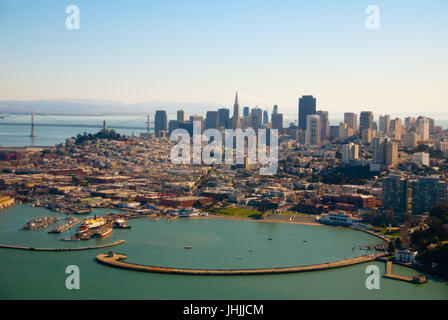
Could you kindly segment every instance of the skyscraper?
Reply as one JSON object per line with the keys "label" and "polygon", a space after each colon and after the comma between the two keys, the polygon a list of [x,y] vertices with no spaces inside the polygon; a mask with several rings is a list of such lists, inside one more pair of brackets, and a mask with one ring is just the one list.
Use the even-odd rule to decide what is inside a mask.
{"label": "skyscraper", "polygon": [[207,111],[206,115],[205,128],[208,129],[217,129],[219,124],[219,116],[218,111]]}
{"label": "skyscraper", "polygon": [[347,112],[345,113],[344,114],[344,121],[348,126],[350,128],[355,132],[358,130],[358,118],[356,113]]}
{"label": "skyscraper", "polygon": [[248,108],[247,106],[243,108],[243,115],[244,117],[248,117],[249,115],[249,106]]}
{"label": "skyscraper", "polygon": [[239,106],[238,97],[238,93],[236,92],[234,107],[232,121],[232,128],[235,129],[241,128],[241,124]]}
{"label": "skyscraper", "polygon": [[218,109],[218,115],[219,127],[228,128],[229,128],[229,118],[230,110],[226,108],[220,108],[222,109]]}
{"label": "skyscraper", "polygon": [[265,111],[263,111],[263,125],[268,124],[269,120],[268,117],[268,113],[265,109]]}
{"label": "skyscraper", "polygon": [[163,137],[167,132],[167,116],[166,111],[162,110],[157,110],[155,114],[155,133],[156,137]]}
{"label": "skyscraper", "polygon": [[273,108],[273,114],[279,113],[278,112],[278,105],[274,105]]}
{"label": "skyscraper", "polygon": [[360,114],[360,122],[359,129],[361,133],[365,129],[373,129],[373,118],[374,120],[373,113],[370,111],[362,111]]}
{"label": "skyscraper", "polygon": [[383,132],[386,135],[388,135],[390,130],[390,115],[380,115],[379,120],[379,131]]}
{"label": "skyscraper", "polygon": [[319,110],[315,113],[320,116],[321,124],[321,140],[326,140],[329,138],[330,130],[329,122],[328,111]]}
{"label": "skyscraper", "polygon": [[305,95],[299,98],[299,102],[298,110],[299,116],[299,126],[302,130],[306,130],[307,128],[307,116],[316,114],[316,98],[315,98],[311,95]]}
{"label": "skyscraper", "polygon": [[182,122],[186,121],[185,120],[185,111],[183,110],[178,110],[177,113],[177,121]]}
{"label": "skyscraper", "polygon": [[251,124],[252,128],[257,129],[262,127],[262,120],[263,110],[259,108],[257,107],[252,109],[250,114],[251,120]]}
{"label": "skyscraper", "polygon": [[280,136],[281,133],[282,135],[283,127],[283,114],[281,113],[273,113],[271,116],[272,129],[277,129]]}

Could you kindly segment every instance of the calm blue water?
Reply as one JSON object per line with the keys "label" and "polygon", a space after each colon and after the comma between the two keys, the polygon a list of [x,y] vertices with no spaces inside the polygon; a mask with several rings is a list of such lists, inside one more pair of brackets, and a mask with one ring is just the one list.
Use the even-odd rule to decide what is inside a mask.
{"label": "calm blue water", "polygon": [[[35,131],[36,137],[32,138],[30,136],[31,131],[30,126],[16,126],[0,125],[0,146],[8,147],[31,146],[53,146],[57,144],[65,142],[66,138],[71,137],[83,132],[92,133],[98,132],[101,128],[63,127],[42,127],[36,126]],[[146,127],[147,117],[143,115],[123,116],[47,116],[35,115],[35,123],[66,124],[82,124],[102,126],[103,120],[107,121],[108,127],[112,127],[115,125],[121,126]],[[0,123],[30,123],[31,119],[30,115],[10,115],[5,119],[0,119]],[[130,135],[134,134],[138,136],[142,132],[147,130],[117,129],[113,129],[122,134]],[[436,125],[440,125],[444,128],[448,128],[448,120],[436,121]],[[285,128],[289,123],[294,122],[294,118],[284,118]],[[337,125],[342,121],[337,119],[330,119],[330,125]],[[151,128],[153,125],[153,117],[151,117],[150,122]]]}
{"label": "calm blue water", "polygon": [[[381,289],[372,291],[365,288],[365,267],[375,263],[384,274],[384,264],[377,262],[325,271],[277,275],[222,277],[167,275],[122,270],[98,264],[94,259],[97,254],[106,252],[110,249],[101,249],[73,252],[39,252],[5,249],[0,249],[0,299],[205,299],[448,299],[448,287],[446,283],[431,279],[426,284],[418,285],[382,278],[380,283]],[[164,219],[155,222],[147,218],[130,220],[131,230],[114,230],[112,235],[106,239],[75,243],[65,243],[57,239],[70,235],[70,230],[61,235],[48,235],[46,230],[32,232],[19,230],[26,221],[36,216],[57,214],[42,208],[32,208],[26,203],[0,212],[0,244],[30,245],[41,247],[81,246],[107,243],[124,238],[126,243],[112,248],[117,252],[126,253],[130,262],[152,265],[207,268],[251,268],[302,265],[336,260],[366,253],[359,250],[352,250],[354,245],[379,243],[379,239],[364,233],[337,227],[314,226],[248,221],[236,221],[205,219],[180,219],[168,222]],[[73,264],[79,266],[81,290],[72,291],[65,289],[65,267]],[[411,275],[416,271],[394,265],[394,272]],[[192,245],[192,250],[182,249],[186,245]]]}

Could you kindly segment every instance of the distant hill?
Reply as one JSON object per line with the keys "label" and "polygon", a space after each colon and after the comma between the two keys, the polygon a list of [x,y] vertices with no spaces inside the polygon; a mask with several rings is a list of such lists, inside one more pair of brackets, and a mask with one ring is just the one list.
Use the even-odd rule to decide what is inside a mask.
{"label": "distant hill", "polygon": [[196,113],[205,114],[205,110],[215,110],[224,106],[212,103],[196,103],[157,101],[151,101],[132,104],[127,104],[116,101],[93,100],[83,99],[56,99],[54,100],[18,101],[0,101],[0,114],[9,113],[20,114],[29,113],[33,111],[38,114],[56,114],[65,115],[69,114],[76,115],[109,114],[113,115],[132,114],[151,114],[160,109],[165,110],[171,114],[175,113],[177,110],[182,109],[189,113]]}

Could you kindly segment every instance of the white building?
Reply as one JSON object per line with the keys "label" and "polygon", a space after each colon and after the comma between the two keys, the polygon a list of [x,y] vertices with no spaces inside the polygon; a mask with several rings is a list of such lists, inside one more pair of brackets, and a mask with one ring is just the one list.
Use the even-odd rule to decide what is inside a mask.
{"label": "white building", "polygon": [[308,114],[307,119],[306,140],[307,144],[315,145],[319,145],[321,141],[320,132],[321,134],[320,117],[317,115],[309,115]]}
{"label": "white building", "polygon": [[337,212],[331,212],[327,214],[321,214],[319,218],[319,222],[325,224],[338,225],[351,226],[356,223],[360,223],[362,220],[361,218],[355,217],[348,213],[345,213],[341,211]]}
{"label": "white building", "polygon": [[399,249],[395,250],[395,260],[399,262],[412,263],[414,263],[415,259],[416,254],[417,256],[417,251],[411,251],[407,249],[403,250],[397,250]]}
{"label": "white building", "polygon": [[346,163],[350,163],[350,161],[359,159],[359,147],[358,145],[353,143],[351,143],[343,145],[343,162]]}
{"label": "white building", "polygon": [[421,152],[417,152],[419,153],[414,153],[412,157],[412,161],[417,164],[421,164],[429,167],[430,161],[429,153]]}

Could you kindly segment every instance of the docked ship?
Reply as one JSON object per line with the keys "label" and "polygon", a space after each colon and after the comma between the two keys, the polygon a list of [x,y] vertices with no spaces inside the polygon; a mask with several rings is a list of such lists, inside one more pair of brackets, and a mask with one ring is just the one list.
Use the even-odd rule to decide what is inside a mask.
{"label": "docked ship", "polygon": [[112,233],[112,229],[113,229],[111,225],[109,223],[98,228],[96,235],[99,237],[104,237],[110,235]]}
{"label": "docked ship", "polygon": [[86,227],[89,229],[96,228],[104,225],[105,223],[106,225],[106,220],[102,217],[98,217],[97,219],[96,215],[94,218],[86,219],[84,223],[83,223],[81,227]]}

